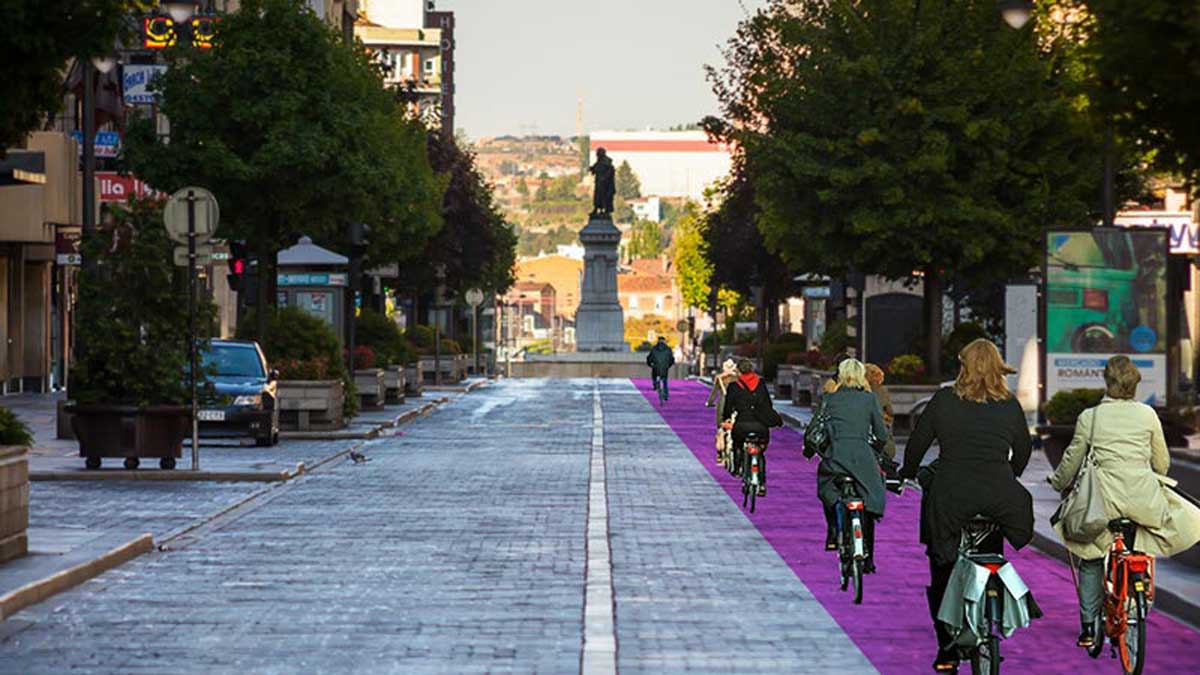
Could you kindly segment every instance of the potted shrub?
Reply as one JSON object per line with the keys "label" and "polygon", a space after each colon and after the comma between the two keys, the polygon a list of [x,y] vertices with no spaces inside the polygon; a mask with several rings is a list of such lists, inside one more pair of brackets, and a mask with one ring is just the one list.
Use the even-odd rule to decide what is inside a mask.
{"label": "potted shrub", "polygon": [[[290,430],[335,429],[343,427],[346,419],[357,412],[357,399],[342,357],[342,348],[332,328],[321,319],[295,307],[284,307],[273,311],[267,320],[267,332],[261,345],[270,364],[279,372],[278,401],[281,428]],[[252,314],[245,317],[239,328],[239,336],[250,340],[255,332],[256,320]]]}
{"label": "potted shrub", "polygon": [[1072,438],[1078,416],[1084,410],[1099,404],[1104,395],[1104,389],[1081,388],[1058,391],[1043,405],[1043,412],[1049,424],[1039,425],[1036,429],[1042,440],[1043,451],[1052,466],[1056,468]]}
{"label": "potted shrub", "polygon": [[27,540],[29,493],[27,450],[32,443],[32,437],[26,425],[7,408],[0,407],[0,563],[27,554]]}
{"label": "potted shrub", "polygon": [[398,325],[392,319],[381,313],[365,308],[355,320],[356,343],[371,347],[375,356],[375,366],[383,369],[386,402],[404,402],[406,385],[406,366],[412,361],[412,354]]}
{"label": "potted shrub", "polygon": [[[124,457],[126,469],[138,468],[141,458],[159,458],[162,469],[173,469],[190,428],[189,348],[186,270],[173,265],[173,247],[161,221],[161,202],[134,199],[127,208],[115,208],[113,215],[83,246],[85,256],[97,264],[80,272],[76,356],[69,383],[71,423],[88,469],[100,468],[102,457]],[[213,313],[210,302],[198,301],[198,326],[207,326]]]}

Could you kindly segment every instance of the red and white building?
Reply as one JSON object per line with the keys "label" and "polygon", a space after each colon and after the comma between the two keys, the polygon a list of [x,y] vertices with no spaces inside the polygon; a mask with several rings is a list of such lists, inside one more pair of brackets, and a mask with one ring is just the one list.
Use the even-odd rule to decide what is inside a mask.
{"label": "red and white building", "polygon": [[627,160],[639,179],[642,195],[651,196],[689,198],[700,201],[706,188],[729,174],[731,167],[731,152],[727,145],[710,141],[704,131],[595,131],[590,134],[591,162],[595,161],[597,149],[604,148],[616,166]]}

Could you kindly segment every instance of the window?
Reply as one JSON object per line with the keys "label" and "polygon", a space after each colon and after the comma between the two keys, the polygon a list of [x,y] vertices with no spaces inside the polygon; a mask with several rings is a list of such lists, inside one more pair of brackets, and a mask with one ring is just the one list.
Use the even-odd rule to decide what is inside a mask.
{"label": "window", "polygon": [[424,63],[424,71],[426,75],[430,75],[434,74],[435,70],[435,59],[426,59]]}
{"label": "window", "polygon": [[655,297],[655,311],[662,311],[664,308],[664,296],[660,295]]}
{"label": "window", "polygon": [[638,296],[632,294],[629,298],[629,309],[634,310],[638,309]]}

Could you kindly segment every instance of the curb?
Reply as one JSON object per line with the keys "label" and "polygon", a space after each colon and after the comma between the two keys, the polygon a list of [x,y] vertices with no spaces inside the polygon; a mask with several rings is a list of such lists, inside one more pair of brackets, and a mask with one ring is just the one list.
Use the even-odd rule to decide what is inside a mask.
{"label": "curb", "polygon": [[376,437],[379,433],[380,428],[388,427],[387,423],[376,425],[371,429],[364,431],[334,430],[330,431],[295,431],[279,432],[280,439],[293,440],[349,440],[370,439]]}
{"label": "curb", "polygon": [[86,581],[137,557],[154,550],[153,540],[151,534],[144,534],[95,558],[26,585],[0,596],[0,620],[6,619],[22,609],[79,585]]}
{"label": "curb", "polygon": [[29,475],[30,481],[80,481],[85,482],[108,481],[145,481],[206,482],[210,481],[231,482],[277,482],[286,481],[298,475],[297,471],[262,472],[246,471],[199,471],[195,472],[188,470],[128,470],[94,471],[81,470],[77,471],[31,471]]}
{"label": "curb", "polygon": [[[393,427],[405,424],[419,417],[426,416],[436,408],[450,399],[442,397],[429,402],[417,408],[407,411],[396,418],[391,426]],[[311,466],[305,468],[305,473],[310,473],[318,468],[345,456],[361,447],[364,443],[357,443],[316,462]]]}

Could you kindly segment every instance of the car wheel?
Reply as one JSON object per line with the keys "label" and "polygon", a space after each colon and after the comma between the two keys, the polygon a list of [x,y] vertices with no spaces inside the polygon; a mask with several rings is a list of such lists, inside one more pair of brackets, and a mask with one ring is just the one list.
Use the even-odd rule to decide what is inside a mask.
{"label": "car wheel", "polygon": [[139,458],[135,457],[127,457],[124,461],[124,467],[129,470],[134,470],[138,468],[140,464]]}
{"label": "car wheel", "polygon": [[270,436],[256,437],[255,442],[257,447],[274,447],[278,442],[278,432],[272,432]]}
{"label": "car wheel", "polygon": [[176,466],[176,462],[175,458],[171,457],[165,457],[160,459],[160,468],[164,470],[173,470]]}
{"label": "car wheel", "polygon": [[85,460],[85,467],[90,470],[96,470],[101,467],[102,461],[100,457],[96,456],[88,456]]}

